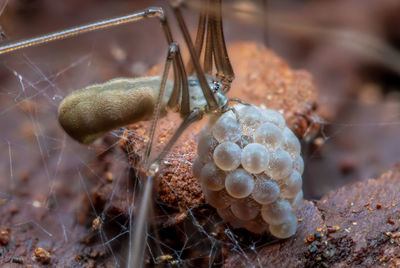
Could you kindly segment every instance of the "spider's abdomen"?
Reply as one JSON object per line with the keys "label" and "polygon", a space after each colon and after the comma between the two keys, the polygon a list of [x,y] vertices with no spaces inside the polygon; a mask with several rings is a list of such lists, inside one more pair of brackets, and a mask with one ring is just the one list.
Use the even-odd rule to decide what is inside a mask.
{"label": "spider's abdomen", "polygon": [[[109,131],[133,123],[151,118],[157,100],[161,79],[160,77],[155,76],[153,77],[145,77],[133,79],[127,78],[117,78],[101,84],[96,84],[73,92],[66,97],[60,104],[58,111],[58,115],[59,123],[70,136],[79,142],[87,144]],[[162,107],[164,108],[167,100],[172,90],[172,83],[167,81]]]}
{"label": "spider's abdomen", "polygon": [[199,135],[198,156],[193,166],[193,173],[201,182],[204,194],[208,203],[215,208],[220,216],[235,227],[243,227],[252,232],[261,233],[269,231],[278,238],[286,238],[291,236],[296,232],[297,220],[293,212],[303,198],[302,186],[303,160],[300,154],[300,142],[287,125],[281,114],[273,110],[261,109],[254,106],[236,105],[238,119],[232,111],[227,112],[206,126]]}

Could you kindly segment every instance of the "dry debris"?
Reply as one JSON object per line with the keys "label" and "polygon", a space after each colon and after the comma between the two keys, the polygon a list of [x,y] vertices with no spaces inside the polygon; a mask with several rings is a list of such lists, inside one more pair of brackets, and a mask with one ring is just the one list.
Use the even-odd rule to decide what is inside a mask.
{"label": "dry debris", "polygon": [[34,254],[35,260],[40,262],[44,264],[47,264],[51,262],[51,256],[50,252],[43,248],[38,248],[34,250]]}
{"label": "dry debris", "polygon": [[6,229],[4,229],[0,228],[0,244],[4,246],[5,246],[9,243],[10,237],[9,231]]}

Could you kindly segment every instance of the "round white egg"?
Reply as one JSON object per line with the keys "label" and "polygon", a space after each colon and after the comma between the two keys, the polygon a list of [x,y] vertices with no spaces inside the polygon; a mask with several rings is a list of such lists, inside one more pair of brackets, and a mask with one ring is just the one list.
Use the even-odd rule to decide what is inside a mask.
{"label": "round white egg", "polygon": [[249,172],[255,174],[261,173],[267,169],[269,162],[269,157],[270,159],[269,153],[266,148],[262,145],[258,143],[250,143],[242,150],[241,157],[241,163],[244,169]]}
{"label": "round white egg", "polygon": [[300,175],[302,175],[304,171],[304,162],[302,157],[300,156],[295,160],[293,162],[293,169],[300,173]]}
{"label": "round white egg", "polygon": [[225,186],[226,190],[232,197],[237,198],[244,198],[250,195],[253,190],[254,186],[254,179],[252,175],[243,169],[238,169],[229,173],[227,176],[225,180]]}
{"label": "round white egg", "polygon": [[215,148],[218,144],[217,140],[210,134],[212,133],[203,132],[203,131],[199,134],[198,141],[197,152],[198,156],[203,163],[205,163],[213,161],[213,153]]}
{"label": "round white egg", "polygon": [[259,109],[254,106],[250,105],[244,105],[238,112],[243,134],[248,135],[253,135],[257,128],[262,124],[263,120],[262,114],[261,113]]}
{"label": "round white egg", "polygon": [[284,239],[293,236],[296,232],[298,222],[297,218],[295,216],[291,216],[287,221],[277,225],[270,225],[269,228],[271,234],[278,238]]}
{"label": "round white egg", "polygon": [[225,180],[226,174],[222,170],[218,169],[214,163],[212,162],[208,162],[210,163],[205,164],[202,169],[200,175],[200,179],[204,186],[208,188],[209,190],[216,191],[222,190],[225,186]]}
{"label": "round white egg", "polygon": [[227,171],[235,170],[240,164],[241,149],[237,144],[230,142],[226,142],[219,144],[215,149],[213,154],[213,158],[216,165],[221,169]]}
{"label": "round white egg", "polygon": [[238,121],[234,116],[231,116],[225,115],[229,113],[225,113],[224,115],[219,118],[215,124],[212,129],[212,133],[214,137],[217,141],[221,143],[227,141],[233,142],[237,142],[241,137],[241,126]]}
{"label": "round white egg", "polygon": [[254,200],[261,204],[266,205],[274,202],[278,199],[280,191],[280,189],[277,183],[266,176],[264,175],[258,175],[255,181],[254,190],[253,188],[252,196]]}
{"label": "round white egg", "polygon": [[292,215],[293,217],[292,207],[290,203],[286,200],[282,199],[268,205],[263,205],[261,209],[261,215],[264,220],[265,221],[269,224],[273,225],[277,225],[287,221]]}
{"label": "round white egg", "polygon": [[197,157],[194,162],[192,166],[192,173],[195,178],[200,178],[201,171],[204,165],[201,161],[199,157]]}
{"label": "round white egg", "polygon": [[231,210],[235,216],[241,220],[247,221],[250,220],[254,219],[260,212],[260,204],[259,204],[252,199],[250,198],[245,198],[236,201],[232,203],[231,208]]}
{"label": "round white egg", "polygon": [[286,127],[283,131],[283,149],[287,151],[291,156],[291,157],[293,160],[297,159],[300,155],[301,149],[301,145],[297,137],[290,129]]}
{"label": "round white egg", "polygon": [[225,189],[218,191],[213,191],[209,190],[203,186],[202,189],[207,202],[209,204],[215,208],[226,208],[230,206],[234,200],[226,191]]}
{"label": "round white egg", "polygon": [[269,123],[275,124],[277,126],[282,130],[286,127],[286,122],[282,114],[274,110],[267,109],[263,109],[262,111],[262,115],[264,122]]}
{"label": "round white egg", "polygon": [[292,160],[288,152],[285,151],[281,149],[278,149],[271,153],[270,162],[269,161],[269,166],[265,172],[268,175],[274,179],[279,180],[281,180],[285,178],[290,175],[293,170],[293,165]]}
{"label": "round white egg", "polygon": [[301,175],[297,171],[293,171],[289,177],[285,179],[285,181],[281,188],[281,196],[287,198],[294,198],[301,191],[302,187],[302,179]]}
{"label": "round white egg", "polygon": [[281,144],[282,142],[283,136],[282,132],[280,128],[274,124],[270,123],[265,123],[261,125],[260,125],[255,132],[254,137],[254,141],[265,146],[268,150],[274,150],[278,148]]}

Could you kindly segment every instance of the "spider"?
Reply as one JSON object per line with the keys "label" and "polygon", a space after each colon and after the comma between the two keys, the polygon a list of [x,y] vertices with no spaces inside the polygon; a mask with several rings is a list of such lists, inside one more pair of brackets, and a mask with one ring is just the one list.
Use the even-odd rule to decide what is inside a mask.
{"label": "spider", "polygon": [[[78,35],[154,17],[158,19],[163,29],[168,46],[168,51],[162,75],[157,77],[125,78],[117,78],[101,84],[92,85],[72,93],[63,100],[59,107],[59,123],[72,138],[82,143],[89,143],[111,130],[143,120],[152,119],[150,134],[141,165],[141,171],[145,178],[144,188],[139,208],[136,212],[134,222],[131,218],[131,227],[130,242],[129,267],[140,267],[143,263],[147,215],[150,208],[151,193],[155,178],[160,169],[161,161],[184,131],[194,122],[202,119],[204,114],[211,114],[220,115],[231,109],[226,94],[229,90],[234,74],[228,55],[224,38],[222,20],[221,0],[210,1],[202,0],[198,26],[195,42],[192,41],[181,11],[184,1],[171,0],[170,4],[190,54],[190,61],[185,67],[180,50],[179,44],[175,42],[163,9],[158,7],[152,7],[124,16],[116,17],[6,45],[0,47],[0,54],[10,53],[25,48],[47,43],[53,41],[72,37]],[[155,159],[150,160],[152,145],[159,118],[165,113],[167,109],[178,112],[184,119],[164,148]],[[173,82],[167,81],[171,65],[173,69]],[[205,46],[203,67],[200,62],[204,42]],[[216,76],[212,76],[214,65],[216,70]]]}

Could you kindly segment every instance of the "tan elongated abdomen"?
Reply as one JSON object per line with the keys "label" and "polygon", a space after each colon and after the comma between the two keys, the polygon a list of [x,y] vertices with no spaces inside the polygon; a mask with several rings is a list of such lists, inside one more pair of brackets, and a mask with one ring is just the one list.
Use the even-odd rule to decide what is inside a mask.
{"label": "tan elongated abdomen", "polygon": [[[157,76],[152,77],[130,78],[117,78],[101,84],[91,85],[87,87],[73,92],[66,97],[60,104],[58,111],[58,119],[60,124],[63,128],[71,137],[80,142],[85,144],[89,143],[109,131],[130,124],[144,120],[149,120],[153,113],[158,96],[161,78]],[[167,82],[164,96],[162,104],[162,111],[165,111],[165,104],[172,89],[172,82]]]}

